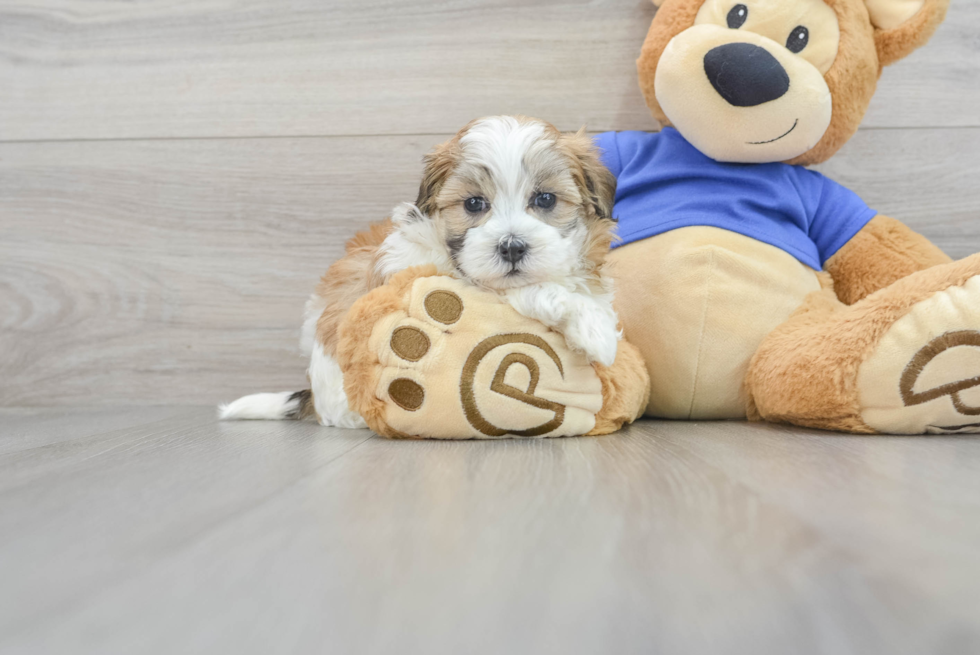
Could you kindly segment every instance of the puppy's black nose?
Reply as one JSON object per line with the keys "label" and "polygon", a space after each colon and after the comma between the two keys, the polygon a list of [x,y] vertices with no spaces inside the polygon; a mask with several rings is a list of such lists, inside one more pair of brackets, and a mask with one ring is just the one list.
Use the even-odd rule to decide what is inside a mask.
{"label": "puppy's black nose", "polygon": [[512,264],[516,264],[523,259],[527,251],[527,246],[526,242],[519,238],[511,236],[502,238],[498,244],[498,252],[502,259]]}
{"label": "puppy's black nose", "polygon": [[785,70],[773,55],[761,47],[747,43],[730,43],[713,48],[704,56],[704,70],[714,89],[730,104],[737,107],[753,107],[780,98],[789,90],[790,80]]}

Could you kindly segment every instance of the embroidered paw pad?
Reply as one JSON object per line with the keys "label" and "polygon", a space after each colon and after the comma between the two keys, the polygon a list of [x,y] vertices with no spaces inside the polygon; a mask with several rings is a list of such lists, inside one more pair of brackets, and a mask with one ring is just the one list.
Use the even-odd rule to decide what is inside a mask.
{"label": "embroidered paw pad", "polygon": [[[399,299],[400,308],[376,320],[364,345],[373,356],[374,366],[369,372],[375,400],[381,401],[380,416],[372,420],[371,412],[360,410],[374,430],[389,436],[419,436],[433,438],[485,438],[567,436],[588,433],[595,425],[595,415],[602,407],[601,381],[583,355],[570,351],[561,335],[520,314],[494,294],[444,275],[416,278]],[[371,303],[370,295],[358,303]]]}

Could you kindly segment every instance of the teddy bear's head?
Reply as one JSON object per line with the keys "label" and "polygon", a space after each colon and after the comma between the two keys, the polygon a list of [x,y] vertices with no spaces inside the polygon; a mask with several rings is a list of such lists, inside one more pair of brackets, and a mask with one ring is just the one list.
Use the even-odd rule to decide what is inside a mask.
{"label": "teddy bear's head", "polygon": [[854,134],[869,104],[883,66],[895,62],[925,43],[945,16],[949,0],[653,0],[659,7],[638,60],[640,85],[652,113],[663,125],[672,125],[701,152],[718,161],[752,163],[785,161],[796,164],[816,164],[829,158]]}

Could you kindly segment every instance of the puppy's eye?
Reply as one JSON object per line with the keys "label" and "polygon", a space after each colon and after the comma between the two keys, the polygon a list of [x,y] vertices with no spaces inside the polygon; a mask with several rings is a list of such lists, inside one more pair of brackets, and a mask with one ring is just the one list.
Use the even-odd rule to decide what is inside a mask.
{"label": "puppy's eye", "polygon": [[477,214],[485,212],[489,208],[489,204],[483,197],[470,197],[464,203],[464,207],[467,212],[473,214]]}
{"label": "puppy's eye", "polygon": [[808,29],[803,26],[796,26],[787,39],[786,46],[792,53],[799,53],[808,45]]}
{"label": "puppy's eye", "polygon": [[534,196],[531,203],[536,207],[547,210],[553,208],[557,201],[557,197],[551,193],[541,193]]}
{"label": "puppy's eye", "polygon": [[743,4],[736,4],[729,12],[727,16],[727,24],[730,29],[738,29],[744,24],[748,16],[748,8]]}

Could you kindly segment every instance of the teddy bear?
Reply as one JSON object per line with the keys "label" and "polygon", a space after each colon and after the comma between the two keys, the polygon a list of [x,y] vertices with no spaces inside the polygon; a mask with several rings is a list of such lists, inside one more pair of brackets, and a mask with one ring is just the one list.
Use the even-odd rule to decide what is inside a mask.
{"label": "teddy bear", "polygon": [[[751,419],[854,433],[951,433],[980,431],[980,254],[953,263],[940,249],[896,220],[876,213],[855,194],[805,166],[826,161],[856,133],[883,69],[926,43],[944,17],[949,0],[664,0],[659,6],[637,62],[641,92],[663,129],[658,133],[612,132],[595,137],[604,162],[617,178],[614,215],[619,221],[618,240],[608,258],[625,339],[613,367],[591,366],[564,346],[561,337],[510,311],[487,294],[432,271],[408,270],[359,301],[341,323],[338,355],[350,404],[376,431],[387,436],[469,437],[550,436],[609,433],[639,415],[674,419]],[[422,320],[437,334],[417,360],[398,353],[398,326]],[[434,294],[450,300],[454,322],[446,323],[425,301]]]}
{"label": "teddy bear", "polygon": [[754,419],[854,433],[947,433],[980,431],[980,255],[954,262],[921,235],[867,207],[857,195],[804,166],[823,162],[836,153],[857,130],[882,70],[925,43],[945,16],[948,0],[665,0],[655,15],[637,63],[640,86],[650,110],[664,127],[660,133],[606,133],[596,139],[618,181],[615,210],[621,240],[610,259],[617,285],[617,308],[628,338],[643,354],[652,381],[646,415],[680,419]]}

